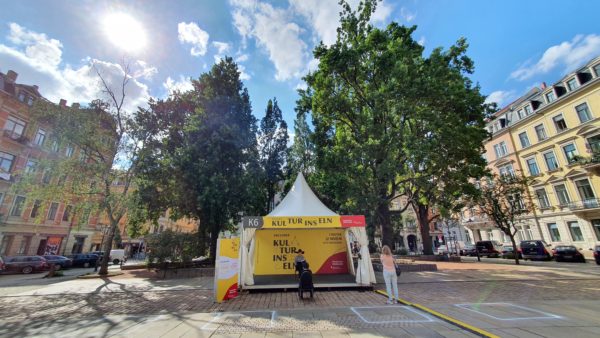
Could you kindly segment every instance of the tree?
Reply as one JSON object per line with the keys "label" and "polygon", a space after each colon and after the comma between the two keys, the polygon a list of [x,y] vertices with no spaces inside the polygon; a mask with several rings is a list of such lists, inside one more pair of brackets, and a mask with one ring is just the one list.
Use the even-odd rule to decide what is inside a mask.
{"label": "tree", "polygon": [[273,100],[269,100],[267,105],[265,117],[261,120],[260,129],[258,140],[260,159],[261,165],[264,171],[264,184],[267,194],[267,204],[265,210],[268,214],[274,207],[274,201],[275,195],[279,189],[278,185],[284,178],[284,174],[283,167],[286,160],[288,136],[286,123],[282,117],[282,113],[275,98]]}
{"label": "tree", "polygon": [[192,81],[193,90],[183,93],[176,93],[166,100],[151,101],[148,108],[140,116],[140,122],[153,136],[150,149],[142,155],[139,182],[142,203],[149,210],[170,210],[174,218],[185,216],[199,221],[198,235],[201,243],[209,243],[210,258],[215,259],[217,238],[222,230],[231,229],[239,220],[242,213],[252,213],[258,208],[264,209],[264,204],[257,206],[256,201],[258,160],[256,119],[252,115],[249,96],[239,77],[239,71],[232,58],[227,57],[212,67],[210,71],[201,75],[199,79]]}
{"label": "tree", "polygon": [[527,214],[531,212],[533,207],[529,200],[524,197],[527,193],[529,179],[527,177],[515,175],[499,175],[495,174],[482,180],[480,187],[480,193],[478,197],[473,200],[473,204],[477,206],[480,212],[488,216],[495,226],[510,238],[512,244],[515,251],[515,264],[519,264],[519,258],[516,252],[517,246],[514,238],[518,230],[515,225],[519,222],[519,217]]}
{"label": "tree", "polygon": [[472,61],[465,55],[466,43],[462,40],[445,52],[436,48],[428,58],[423,56],[423,48],[411,37],[416,27],[404,27],[393,22],[384,29],[377,29],[369,24],[369,19],[376,6],[376,1],[362,1],[355,13],[347,3],[342,1],[341,25],[336,43],[328,47],[322,44],[315,49],[314,55],[319,61],[318,69],[304,78],[309,88],[300,92],[299,108],[312,114],[314,126],[315,160],[316,171],[310,178],[340,211],[363,212],[375,220],[375,226],[381,229],[383,244],[391,245],[393,234],[389,207],[391,200],[406,194],[417,212],[426,254],[431,252],[428,226],[431,206],[460,195],[468,188],[468,177],[480,177],[484,164],[481,158],[481,142],[487,134],[483,128],[484,98],[464,74],[472,72]]}
{"label": "tree", "polygon": [[[130,194],[138,168],[139,154],[144,151],[150,135],[140,128],[135,119],[137,112],[127,112],[124,108],[127,98],[126,93],[131,76],[129,65],[121,65],[122,78],[117,81],[109,81],[99,69],[94,65],[102,89],[105,95],[105,100],[95,100],[87,107],[66,107],[39,100],[32,110],[32,118],[37,122],[50,125],[55,136],[67,147],[76,151],[71,157],[51,159],[47,163],[47,169],[54,173],[58,179],[56,184],[38,185],[33,189],[43,193],[52,193],[76,202],[83,215],[88,216],[90,212],[98,211],[107,217],[110,225],[104,241],[103,250],[106,254],[102,258],[99,274],[105,276],[108,272],[108,260],[115,236],[119,231],[117,227],[128,210]],[[87,216],[80,218],[87,221]],[[112,183],[119,181],[118,186]]]}

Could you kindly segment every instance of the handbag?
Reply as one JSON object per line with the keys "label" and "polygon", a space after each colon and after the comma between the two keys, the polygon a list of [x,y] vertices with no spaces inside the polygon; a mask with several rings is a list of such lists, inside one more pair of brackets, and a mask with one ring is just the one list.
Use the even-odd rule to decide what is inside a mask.
{"label": "handbag", "polygon": [[401,265],[397,262],[395,257],[393,257],[394,261],[395,270],[396,274],[396,276],[400,277],[401,273],[400,266]]}

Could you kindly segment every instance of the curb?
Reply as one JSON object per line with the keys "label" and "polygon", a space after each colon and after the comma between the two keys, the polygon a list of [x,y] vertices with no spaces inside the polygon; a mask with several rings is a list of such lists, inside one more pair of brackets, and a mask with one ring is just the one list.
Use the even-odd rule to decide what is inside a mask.
{"label": "curb", "polygon": [[[401,298],[396,299],[401,303],[405,305],[414,307],[430,314],[436,317],[452,324],[477,335],[488,338],[500,338],[500,337],[484,330],[463,322],[453,318],[431,309],[419,304],[410,302]],[[375,290],[375,292],[388,297],[387,291],[379,290]]]}

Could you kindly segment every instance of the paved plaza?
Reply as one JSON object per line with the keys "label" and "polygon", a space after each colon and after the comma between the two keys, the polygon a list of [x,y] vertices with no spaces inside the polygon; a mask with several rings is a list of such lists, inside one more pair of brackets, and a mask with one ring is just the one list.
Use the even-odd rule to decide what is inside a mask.
{"label": "paved plaza", "polygon": [[[243,293],[236,299],[219,304],[213,302],[212,277],[169,280],[152,279],[152,273],[142,270],[135,270],[116,277],[101,279],[73,279],[43,284],[34,275],[27,279],[16,279],[15,284],[30,284],[25,288],[6,285],[12,276],[0,276],[1,291],[0,308],[5,309],[0,327],[0,337],[11,337],[277,337],[467,337],[476,335],[418,308],[402,305],[386,305],[384,296],[372,291],[342,290],[317,292],[312,300],[300,300],[295,292],[279,292]],[[465,263],[439,263],[437,272],[406,272],[399,279],[400,296],[403,300],[420,304],[432,310],[501,337],[596,337],[600,334],[600,269],[594,264],[541,264],[516,267],[511,265],[469,262]],[[380,282],[376,289],[386,289]]]}

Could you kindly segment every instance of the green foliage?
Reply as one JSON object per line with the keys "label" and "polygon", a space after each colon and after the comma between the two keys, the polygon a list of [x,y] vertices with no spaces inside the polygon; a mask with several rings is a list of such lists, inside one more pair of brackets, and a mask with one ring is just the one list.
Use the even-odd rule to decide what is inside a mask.
{"label": "green foliage", "polygon": [[146,236],[146,241],[148,249],[148,253],[147,258],[149,263],[182,262],[186,263],[191,262],[192,258],[198,257],[207,254],[201,250],[202,247],[199,242],[199,237],[197,233],[186,233],[178,232],[168,229],[163,232]]}
{"label": "green foliage", "polygon": [[[423,48],[411,36],[417,27],[404,27],[393,22],[382,30],[369,25],[370,16],[376,8],[377,1],[363,1],[355,13],[344,0],[337,40],[332,46],[319,45],[314,51],[314,57],[320,61],[318,69],[304,78],[309,88],[299,92],[298,112],[312,115],[314,131],[310,138],[315,147],[315,172],[308,177],[309,182],[316,187],[324,201],[340,212],[363,213],[375,222],[368,224],[381,229],[383,244],[391,244],[393,230],[389,203],[400,195],[406,195],[416,210],[423,237],[429,239],[428,228],[431,205],[440,205],[448,209],[458,207],[454,204],[463,194],[475,191],[468,179],[483,175],[485,164],[481,156],[482,142],[486,136],[483,118],[488,109],[478,87],[473,85],[467,76],[473,71],[473,63],[466,55],[467,43],[461,39],[447,50],[435,49],[428,58],[423,56]],[[432,247],[424,243],[425,251]]]}

